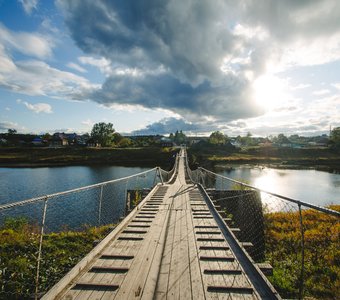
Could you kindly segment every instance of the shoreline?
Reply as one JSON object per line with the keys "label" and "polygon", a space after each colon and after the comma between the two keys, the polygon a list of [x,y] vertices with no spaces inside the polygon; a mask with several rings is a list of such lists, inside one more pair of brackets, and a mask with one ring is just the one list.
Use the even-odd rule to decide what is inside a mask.
{"label": "shoreline", "polygon": [[118,149],[114,148],[110,149],[106,148],[48,148],[0,148],[0,168],[33,168],[79,166],[111,166],[134,167],[148,167],[152,168],[158,166],[166,169],[172,166],[176,151],[174,149],[166,150],[159,148],[148,148],[130,148]]}
{"label": "shoreline", "polygon": [[83,161],[85,162],[74,162],[70,163],[62,162],[51,162],[47,163],[31,162],[21,162],[17,163],[13,162],[9,163],[0,163],[0,168],[41,168],[74,167],[78,166],[91,167],[148,167],[152,168],[157,166],[148,161],[144,163],[140,161],[131,161],[130,163],[124,162],[111,163],[109,164],[105,162],[89,162]]}

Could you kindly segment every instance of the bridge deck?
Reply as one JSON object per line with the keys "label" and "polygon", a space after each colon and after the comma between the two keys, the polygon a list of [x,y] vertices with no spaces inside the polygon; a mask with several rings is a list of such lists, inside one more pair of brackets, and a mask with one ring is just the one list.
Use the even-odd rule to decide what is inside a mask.
{"label": "bridge deck", "polygon": [[[232,250],[230,245],[204,199],[204,195],[198,187],[185,181],[184,151],[179,160],[178,174],[174,183],[170,184],[159,185],[144,199],[139,208],[134,210],[122,223],[66,276],[45,295],[42,299],[130,299],[134,298],[155,299],[262,299],[265,292],[259,290],[259,284],[250,278]],[[274,292],[267,297],[276,299],[280,297]]]}

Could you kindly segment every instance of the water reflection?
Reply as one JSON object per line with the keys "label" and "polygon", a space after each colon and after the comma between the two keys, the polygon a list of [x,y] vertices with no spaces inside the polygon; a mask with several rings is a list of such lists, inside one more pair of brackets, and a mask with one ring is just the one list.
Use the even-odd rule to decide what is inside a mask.
{"label": "water reflection", "polygon": [[[241,179],[252,185],[264,190],[278,194],[295,199],[321,206],[325,206],[331,204],[340,204],[340,174],[336,174],[313,170],[282,170],[267,168],[263,168],[247,166],[239,166],[227,171],[225,170],[217,170],[217,173],[231,178],[237,180]],[[273,210],[285,210],[285,201],[277,199],[274,202],[274,198],[262,192],[262,200]]]}
{"label": "water reflection", "polygon": [[[58,231],[67,225],[69,229],[77,230],[85,226],[90,226],[114,223],[124,215],[126,194],[127,190],[149,188],[153,185],[155,178],[154,171],[145,176],[136,176],[125,181],[121,181],[94,188],[86,189],[64,195],[57,196],[48,199],[48,203],[46,211],[46,232]],[[142,168],[106,167],[65,167],[60,168],[18,169],[0,169],[0,204],[8,203],[30,198],[67,190],[96,183],[124,177],[147,170]],[[41,219],[43,211],[43,200],[32,204],[19,206],[5,211],[0,211],[0,226],[5,218],[21,216],[25,217],[33,223],[38,223]]]}

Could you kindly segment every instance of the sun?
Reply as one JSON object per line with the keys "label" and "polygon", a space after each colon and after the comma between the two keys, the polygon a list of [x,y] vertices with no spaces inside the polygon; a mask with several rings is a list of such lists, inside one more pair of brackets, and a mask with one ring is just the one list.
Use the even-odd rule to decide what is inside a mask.
{"label": "sun", "polygon": [[279,78],[272,75],[263,75],[254,81],[253,87],[255,95],[254,96],[256,103],[262,107],[267,110],[272,110],[283,105],[287,99],[287,96],[284,90],[284,84],[283,80]]}

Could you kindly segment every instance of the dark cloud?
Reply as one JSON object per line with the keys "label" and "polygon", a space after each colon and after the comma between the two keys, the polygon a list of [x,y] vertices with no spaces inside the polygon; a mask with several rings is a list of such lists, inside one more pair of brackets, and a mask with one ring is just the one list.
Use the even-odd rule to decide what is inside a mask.
{"label": "dark cloud", "polygon": [[182,130],[183,132],[191,134],[196,133],[205,133],[216,129],[216,125],[206,124],[208,123],[203,124],[195,123],[197,124],[187,122],[182,119],[170,118],[166,118],[157,122],[150,124],[143,129],[137,130],[132,132],[132,134],[137,135],[152,135],[161,134],[165,135],[174,132]]}
{"label": "dark cloud", "polygon": [[[339,1],[332,0],[324,1],[287,1],[251,0],[247,1],[211,0],[139,0],[102,1],[82,0],[59,0],[58,5],[65,13],[65,21],[76,44],[87,54],[104,57],[111,62],[111,71],[101,88],[92,93],[77,93],[72,96],[77,99],[91,99],[100,103],[109,105],[113,103],[139,105],[150,108],[163,108],[171,110],[190,120],[205,118],[228,122],[236,119],[258,116],[264,112],[254,104],[252,85],[255,80],[266,72],[268,62],[278,63],[289,43],[310,41],[314,37],[339,32]],[[327,54],[321,60],[336,59],[336,56]],[[292,57],[289,51],[285,55],[285,60],[291,62]]]}
{"label": "dark cloud", "polygon": [[[115,103],[135,105],[142,105],[148,108],[163,108],[174,111],[189,119],[198,116],[204,119],[206,116],[213,116],[217,119],[229,119],[256,116],[256,110],[251,108],[252,104],[246,96],[247,86],[241,82],[231,79],[226,81],[224,85],[213,87],[210,82],[205,81],[195,87],[187,83],[182,83],[176,78],[166,73],[161,75],[135,76],[126,76],[124,75],[112,76],[104,83],[101,89],[94,92],[89,97],[102,104],[108,104]],[[244,92],[240,92],[243,88]]]}

